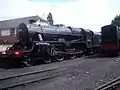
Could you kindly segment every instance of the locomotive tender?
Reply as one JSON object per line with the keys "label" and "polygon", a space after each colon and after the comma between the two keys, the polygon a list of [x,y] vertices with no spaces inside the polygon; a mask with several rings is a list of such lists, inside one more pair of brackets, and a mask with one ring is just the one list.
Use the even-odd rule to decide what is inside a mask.
{"label": "locomotive tender", "polygon": [[15,42],[8,46],[10,47],[4,45],[6,45],[9,41],[8,39],[7,42],[1,43],[3,44],[1,45],[6,47],[5,48],[2,52],[1,50],[0,59],[0,61],[3,62],[8,62],[10,61],[11,63],[16,62],[22,65],[30,66],[35,64],[36,61],[44,61],[45,63],[49,63],[53,61],[61,61],[67,58],[68,59],[78,57],[85,54],[87,55],[91,53],[97,53],[99,52],[100,44],[100,38],[101,34],[95,33],[92,31],[88,29],[76,28],[68,26],[69,27],[67,27],[63,25],[62,26],[56,25],[47,25],[49,26],[43,25],[37,25],[32,23],[27,25],[23,23],[21,23],[18,27],[16,31],[17,31],[16,36],[16,42]]}

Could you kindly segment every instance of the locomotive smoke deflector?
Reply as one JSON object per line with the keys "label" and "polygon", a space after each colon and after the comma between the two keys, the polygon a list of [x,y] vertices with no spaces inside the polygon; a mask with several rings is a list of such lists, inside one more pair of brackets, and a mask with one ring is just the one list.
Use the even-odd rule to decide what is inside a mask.
{"label": "locomotive smoke deflector", "polygon": [[20,25],[19,23],[18,30],[18,38],[21,43],[26,44],[29,42],[29,37],[27,25],[23,23],[21,23]]}

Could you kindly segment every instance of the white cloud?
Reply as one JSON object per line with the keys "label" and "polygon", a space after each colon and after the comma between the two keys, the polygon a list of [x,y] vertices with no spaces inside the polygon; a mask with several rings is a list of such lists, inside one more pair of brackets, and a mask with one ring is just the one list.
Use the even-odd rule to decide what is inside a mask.
{"label": "white cloud", "polygon": [[100,27],[106,24],[110,24],[111,20],[114,16],[116,13],[117,15],[118,10],[113,12],[114,11],[109,9],[111,8],[108,6],[108,0],[76,0],[75,2],[71,2],[63,4],[64,3],[60,4],[53,5],[46,3],[40,3],[31,2],[27,0],[6,0],[2,1],[4,5],[2,7],[1,16],[0,14],[1,20],[3,17],[3,19],[8,17],[8,19],[10,18],[14,18],[26,16],[35,15],[43,15],[43,13],[48,13],[50,11],[52,12],[55,23],[62,23],[67,25],[71,25],[71,26],[87,28],[91,29],[95,31],[100,31]]}
{"label": "white cloud", "polygon": [[8,4],[4,7],[3,7],[2,11],[0,12],[2,12],[0,16],[1,17],[5,17],[3,16],[8,17],[14,18],[28,16],[39,14],[41,15],[42,13],[47,12],[49,11],[49,7],[46,5],[39,4],[30,2],[31,1],[25,0],[6,0],[2,1],[4,4]]}
{"label": "white cloud", "polygon": [[54,17],[56,17],[56,22],[60,22],[62,23],[64,19],[64,23],[69,25],[78,26],[78,27],[80,26],[86,28],[91,28],[91,29],[95,27],[95,28],[98,27],[99,30],[101,28],[99,28],[102,24],[103,25],[107,23],[109,23],[109,16],[106,15],[109,15],[109,11],[107,5],[107,1],[103,0],[83,0],[81,1],[81,0],[75,3],[71,3],[67,5],[61,5],[55,8],[53,12]]}

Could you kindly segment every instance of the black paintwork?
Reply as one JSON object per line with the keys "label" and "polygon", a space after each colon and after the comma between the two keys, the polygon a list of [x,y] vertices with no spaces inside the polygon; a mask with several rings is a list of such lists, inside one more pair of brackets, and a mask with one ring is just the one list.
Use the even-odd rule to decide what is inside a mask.
{"label": "black paintwork", "polygon": [[119,49],[119,41],[118,34],[119,36],[118,31],[118,30],[117,26],[110,25],[106,25],[102,27],[101,28],[101,52],[104,53],[106,54],[104,55],[108,55],[113,56],[114,54],[114,56],[118,55]]}
{"label": "black paintwork", "polygon": [[117,27],[115,26],[110,25],[106,25],[102,27],[101,30],[101,44],[108,43],[117,43],[118,39],[117,34]]}

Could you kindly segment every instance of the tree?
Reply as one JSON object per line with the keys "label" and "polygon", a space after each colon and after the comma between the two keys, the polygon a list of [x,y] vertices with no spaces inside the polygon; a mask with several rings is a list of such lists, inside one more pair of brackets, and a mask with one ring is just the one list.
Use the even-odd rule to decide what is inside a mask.
{"label": "tree", "polygon": [[51,26],[52,24],[53,26],[53,18],[51,13],[49,11],[48,17],[47,15],[47,20]]}
{"label": "tree", "polygon": [[112,20],[111,25],[115,25],[120,27],[120,15],[116,15],[118,16],[114,16],[116,17]]}

